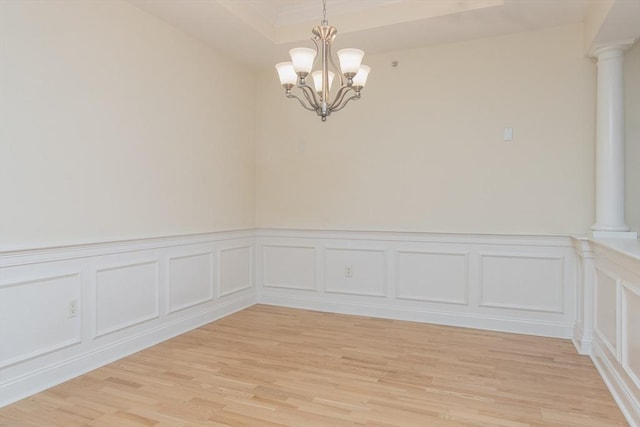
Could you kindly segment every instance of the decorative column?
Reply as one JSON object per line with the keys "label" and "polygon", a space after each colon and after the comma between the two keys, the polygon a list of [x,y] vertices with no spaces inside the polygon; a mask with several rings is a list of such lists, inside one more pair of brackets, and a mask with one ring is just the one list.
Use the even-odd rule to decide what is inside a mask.
{"label": "decorative column", "polygon": [[637,238],[637,234],[629,231],[629,227],[625,224],[624,211],[624,117],[623,69],[624,50],[633,44],[631,40],[598,46],[592,50],[592,55],[597,58],[597,110],[596,133],[596,177],[595,200],[595,216],[596,222],[592,227],[592,233],[594,237],[622,237]]}

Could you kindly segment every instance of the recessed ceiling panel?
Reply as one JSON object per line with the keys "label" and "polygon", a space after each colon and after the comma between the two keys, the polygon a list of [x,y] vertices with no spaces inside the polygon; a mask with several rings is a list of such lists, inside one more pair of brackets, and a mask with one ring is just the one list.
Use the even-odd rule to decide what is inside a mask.
{"label": "recessed ceiling panel", "polygon": [[[338,28],[338,46],[355,45],[369,53],[412,48],[431,44],[453,42],[583,22],[587,9],[593,0],[327,0],[327,16],[329,24]],[[288,49],[297,45],[309,46],[312,28],[320,23],[322,16],[322,0],[127,0],[134,5],[203,41],[215,49],[245,63],[255,66],[269,66],[287,57]]]}

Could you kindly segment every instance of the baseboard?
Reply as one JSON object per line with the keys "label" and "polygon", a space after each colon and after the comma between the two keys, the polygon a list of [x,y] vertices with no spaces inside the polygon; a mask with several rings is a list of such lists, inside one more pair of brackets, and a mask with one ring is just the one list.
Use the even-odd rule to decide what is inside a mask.
{"label": "baseboard", "polygon": [[373,304],[369,302],[349,302],[315,296],[302,297],[296,296],[271,295],[262,293],[258,298],[258,303],[326,312],[418,322],[496,331],[570,339],[573,330],[572,326],[567,324],[529,320],[503,318],[498,317],[437,311],[423,308],[418,309],[398,306],[390,304]]}
{"label": "baseboard", "polygon": [[0,407],[7,405],[64,382],[103,366],[209,323],[251,306],[255,303],[255,294],[251,292],[244,295],[235,297],[216,306],[167,323],[109,344],[109,345],[80,354],[50,366],[45,366],[20,377],[14,378],[7,382],[0,385]]}
{"label": "baseboard", "polygon": [[634,396],[633,389],[636,388],[629,377],[624,373],[616,362],[612,362],[603,344],[595,337],[593,345],[591,358],[599,373],[608,388],[621,411],[631,427],[640,427],[640,403]]}
{"label": "baseboard", "polygon": [[590,355],[592,352],[592,341],[591,337],[587,338],[584,333],[583,328],[576,324],[573,330],[573,335],[571,339],[574,346],[579,354],[584,355]]}

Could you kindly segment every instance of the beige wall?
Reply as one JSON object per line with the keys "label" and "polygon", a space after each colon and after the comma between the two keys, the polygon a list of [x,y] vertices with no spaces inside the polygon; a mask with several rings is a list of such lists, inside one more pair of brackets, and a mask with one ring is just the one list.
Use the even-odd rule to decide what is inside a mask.
{"label": "beige wall", "polygon": [[[595,85],[595,63],[584,56],[582,26],[576,25],[466,42],[366,56],[364,61],[373,68],[363,99],[322,123],[313,113],[304,111],[295,101],[284,98],[274,70],[266,70],[260,75],[256,139],[257,225],[261,227],[509,233],[586,233],[593,222],[593,192]],[[513,127],[515,141],[509,144],[502,141],[503,127]],[[393,60],[400,61],[397,68],[390,66]]]}
{"label": "beige wall", "polygon": [[[363,98],[324,123],[282,95],[274,69],[263,70],[257,78],[258,100],[252,98],[254,75],[244,67],[124,2],[35,1],[31,2],[0,2],[0,133],[0,250],[159,236],[252,227],[255,221],[261,227],[511,233],[586,233],[593,221],[593,162],[595,66],[582,52],[582,26],[574,26],[368,56],[365,62],[374,68]],[[502,129],[514,127],[514,143],[502,142]],[[628,210],[639,199],[628,196]]]}
{"label": "beige wall", "polygon": [[250,89],[255,76],[243,67],[123,1],[42,1],[0,1],[0,129],[0,250],[103,241],[253,227],[254,205],[254,174],[253,111]]}
{"label": "beige wall", "polygon": [[625,208],[626,223],[635,231],[640,232],[640,41],[637,41],[625,54],[624,74],[625,78],[625,136],[626,140],[625,153],[626,193]]}

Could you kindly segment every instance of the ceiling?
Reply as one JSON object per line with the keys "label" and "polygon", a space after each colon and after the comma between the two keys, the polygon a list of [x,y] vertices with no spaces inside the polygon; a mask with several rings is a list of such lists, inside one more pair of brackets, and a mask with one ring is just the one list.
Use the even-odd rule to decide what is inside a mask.
{"label": "ceiling", "polygon": [[[637,15],[631,14],[630,25],[640,22],[640,0],[327,0],[327,17],[330,24],[338,28],[336,47],[358,47],[369,53],[376,53],[440,43],[452,42],[538,29],[574,23],[584,22],[590,10],[604,5],[608,8],[620,2],[627,8],[618,8],[619,15],[629,20],[629,9],[637,10]],[[215,49],[251,66],[269,66],[287,57],[288,49],[295,46],[313,46],[310,40],[312,27],[319,24],[322,17],[322,0],[127,0],[132,4],[200,39]],[[611,27],[619,31],[621,25],[617,23]]]}

